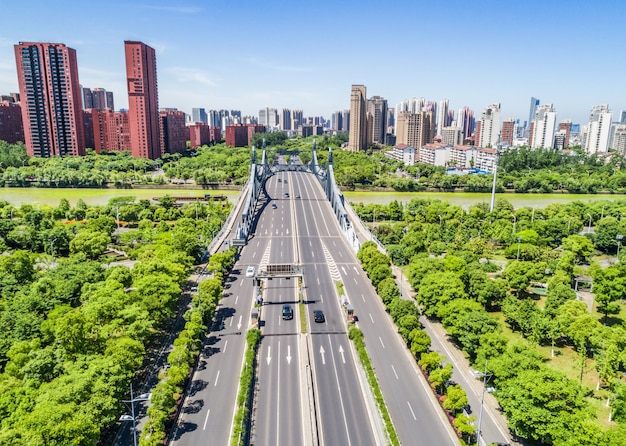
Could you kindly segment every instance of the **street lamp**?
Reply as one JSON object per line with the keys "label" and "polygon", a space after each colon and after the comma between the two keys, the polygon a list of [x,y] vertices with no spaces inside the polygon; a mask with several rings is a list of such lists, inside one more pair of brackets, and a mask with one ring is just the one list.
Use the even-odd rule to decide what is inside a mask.
{"label": "street lamp", "polygon": [[493,212],[495,204],[496,181],[499,158],[499,157],[502,150],[502,146],[498,143],[496,150],[494,168],[493,179],[491,199],[490,206],[490,213]]}
{"label": "street lamp", "polygon": [[146,401],[150,400],[152,393],[146,393],[138,395],[136,398],[133,398],[133,393],[132,382],[130,385],[130,400],[124,400],[123,403],[130,403],[131,415],[122,415],[119,419],[119,421],[133,421],[133,445],[137,446],[136,425],[136,418],[134,408],[134,403],[140,401]]}
{"label": "street lamp", "polygon": [[517,255],[516,260],[519,261],[520,250],[521,236],[518,236],[517,239],[518,240]]}
{"label": "street lamp", "polygon": [[592,215],[590,214],[586,214],[590,217],[589,218],[588,233],[591,233]]}
{"label": "street lamp", "polygon": [[485,362],[485,368],[484,372],[480,372],[475,370],[471,370],[471,372],[474,376],[483,378],[483,387],[481,400],[481,404],[479,413],[479,417],[476,435],[476,445],[480,445],[481,435],[481,431],[482,417],[484,402],[485,393],[488,392],[490,393],[496,390],[494,387],[486,387],[487,382],[491,378],[492,374],[487,372],[487,359]]}
{"label": "street lamp", "polygon": [[515,232],[516,226],[516,217],[517,216],[513,215],[513,234],[515,234],[516,230]]}
{"label": "street lamp", "polygon": [[619,254],[621,245],[621,241],[623,237],[623,235],[621,234],[617,234],[616,237],[618,244],[617,251],[617,255],[619,261]]}

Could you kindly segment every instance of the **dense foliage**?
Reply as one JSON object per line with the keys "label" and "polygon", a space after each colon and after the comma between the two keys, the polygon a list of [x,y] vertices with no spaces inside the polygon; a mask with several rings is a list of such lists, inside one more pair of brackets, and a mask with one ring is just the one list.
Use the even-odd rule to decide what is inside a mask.
{"label": "dense foliage", "polygon": [[[117,421],[124,408],[121,401],[127,398],[129,384],[140,369],[147,351],[160,333],[164,323],[173,316],[192,265],[198,260],[216,228],[221,226],[230,208],[212,204],[191,205],[182,208],[145,202],[135,203],[133,198],[114,199],[105,207],[89,207],[80,201],[73,209],[65,199],[56,208],[25,205],[17,208],[5,202],[0,202],[0,278],[0,398],[0,445],[96,445],[104,429]],[[192,339],[198,334],[211,311],[211,300],[209,295],[199,308],[200,313],[190,312],[186,331]],[[133,268],[114,264],[106,252],[111,246],[135,260]],[[184,366],[182,361],[194,350],[185,343],[180,353],[167,359],[180,367],[170,367],[172,373]],[[114,215],[123,214],[137,229],[119,230]],[[202,220],[194,220],[186,215],[198,216]]]}
{"label": "dense foliage", "polygon": [[[626,422],[626,382],[623,377],[626,370],[626,332],[620,303],[626,291],[623,250],[612,266],[604,267],[590,260],[594,254],[605,253],[615,256],[620,246],[619,235],[626,231],[621,215],[626,209],[626,201],[575,202],[551,205],[544,209],[514,209],[506,200],[498,199],[492,213],[484,204],[472,205],[468,211],[445,202],[429,200],[413,200],[406,204],[374,205],[353,205],[363,220],[372,222],[373,230],[395,264],[404,266],[409,281],[417,293],[417,300],[425,315],[442,323],[450,335],[478,369],[482,370],[487,362],[492,386],[514,433],[529,440],[556,445],[618,444],[625,437],[619,424],[607,430],[596,409],[609,399],[614,421]],[[359,257],[395,320],[398,312],[393,303],[397,299],[386,283],[381,268],[388,269],[389,263],[373,244],[365,243],[359,253]],[[592,276],[598,313],[590,312],[586,304],[578,300],[573,287],[580,274]],[[421,353],[421,366],[428,369],[438,362],[428,351],[424,336],[413,337],[400,325],[400,334],[411,340],[410,349]],[[558,355],[571,356],[572,369],[563,369],[558,365]],[[548,287],[544,298],[535,287]],[[507,334],[502,319],[513,334]]]}

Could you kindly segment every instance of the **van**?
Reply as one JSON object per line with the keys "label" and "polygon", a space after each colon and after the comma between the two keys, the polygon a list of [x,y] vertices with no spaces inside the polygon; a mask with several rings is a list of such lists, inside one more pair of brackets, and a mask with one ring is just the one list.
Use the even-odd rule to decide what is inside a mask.
{"label": "van", "polygon": [[289,320],[293,319],[293,310],[290,304],[284,304],[282,308],[282,319],[285,320]]}

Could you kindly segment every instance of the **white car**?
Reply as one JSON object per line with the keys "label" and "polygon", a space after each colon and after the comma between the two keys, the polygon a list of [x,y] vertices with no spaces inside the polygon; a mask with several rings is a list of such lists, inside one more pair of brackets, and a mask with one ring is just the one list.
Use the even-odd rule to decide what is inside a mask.
{"label": "white car", "polygon": [[255,273],[255,270],[253,266],[249,266],[246,270],[246,277],[253,277]]}

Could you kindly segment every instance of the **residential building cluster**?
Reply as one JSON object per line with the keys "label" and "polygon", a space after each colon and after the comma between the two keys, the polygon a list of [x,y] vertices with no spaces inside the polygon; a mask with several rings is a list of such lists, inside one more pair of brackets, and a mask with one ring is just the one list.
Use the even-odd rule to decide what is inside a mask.
{"label": "residential building cluster", "polygon": [[541,104],[539,99],[532,97],[530,103],[529,120],[522,124],[514,118],[502,119],[500,104],[496,103],[486,106],[479,119],[474,119],[474,112],[466,107],[458,110],[456,114],[451,110],[447,99],[438,102],[415,98],[401,102],[395,108],[389,108],[385,99],[379,96],[367,97],[365,85],[352,85],[351,91],[348,129],[341,130],[349,133],[348,150],[361,151],[373,145],[393,146],[393,150],[386,152],[388,156],[409,165],[420,163],[493,172],[498,148],[527,146],[533,149],[546,148],[564,150],[571,146],[579,144],[590,154],[607,154],[610,148],[626,156],[626,111],[621,112],[617,121],[613,121],[613,114],[607,104],[592,107],[588,124],[582,127],[566,119],[557,123],[557,111],[552,104]]}
{"label": "residential building cluster", "polygon": [[328,122],[321,116],[305,117],[303,111],[265,107],[259,111],[257,116],[242,116],[240,111],[193,108],[190,115],[174,108],[159,108],[156,55],[154,49],[142,42],[124,41],[128,102],[128,109],[115,110],[113,92],[100,88],[83,87],[79,81],[76,51],[61,43],[21,42],[14,46],[19,92],[0,96],[0,139],[10,143],[25,142],[29,156],[47,157],[85,154],[85,148],[92,148],[98,153],[105,151],[130,151],[133,156],[154,159],[168,153],[175,153],[224,140],[229,147],[249,146],[253,134],[268,131],[282,131],[290,135],[310,136],[331,133],[349,134],[347,150],[360,151],[372,146],[394,146],[388,155],[411,164],[419,162],[492,171],[495,147],[520,147],[565,149],[578,143],[589,153],[607,153],[609,148],[626,155],[626,111],[622,111],[615,121],[607,103],[592,107],[588,124],[581,126],[568,120],[557,121],[557,111],[553,104],[542,104],[538,98],[531,97],[528,121],[522,122],[513,118],[503,119],[499,102],[487,105],[478,118],[468,107],[452,110],[447,99],[438,102],[417,98],[405,100],[391,108],[382,96],[367,97],[366,85],[352,85],[349,109],[336,111]]}

